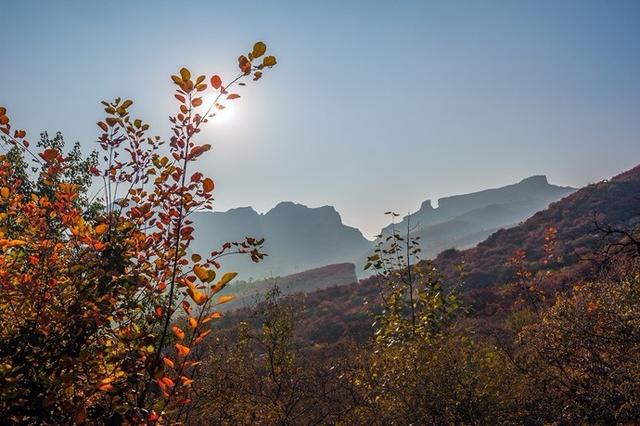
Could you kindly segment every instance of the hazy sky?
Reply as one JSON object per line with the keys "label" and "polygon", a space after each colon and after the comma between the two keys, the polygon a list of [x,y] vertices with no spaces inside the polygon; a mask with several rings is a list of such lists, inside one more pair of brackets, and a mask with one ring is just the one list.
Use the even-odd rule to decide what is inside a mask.
{"label": "hazy sky", "polygon": [[249,205],[263,212],[285,199],[313,206],[334,204],[347,224],[359,227],[370,237],[386,222],[382,213],[390,208],[402,213],[417,209],[422,200],[508,184],[533,174],[547,174],[552,183],[577,186],[603,179],[640,163],[640,1],[346,1],[121,1],[0,1],[0,104],[8,107],[14,124],[31,132],[62,130],[69,141],[79,140],[87,151],[95,144],[101,101],[118,95],[135,99],[134,114],[150,122],[157,134],[167,135],[167,116],[175,107],[169,75],[184,65],[199,73],[235,74],[237,54],[248,51],[255,40],[265,40],[280,62],[262,81],[244,91],[226,120],[212,125],[205,135],[215,146],[203,166],[217,181],[217,210]]}

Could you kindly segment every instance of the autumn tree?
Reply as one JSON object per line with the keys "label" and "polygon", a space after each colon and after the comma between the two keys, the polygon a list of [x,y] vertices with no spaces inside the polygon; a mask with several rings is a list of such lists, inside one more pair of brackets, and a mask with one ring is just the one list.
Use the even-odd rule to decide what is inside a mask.
{"label": "autumn tree", "polygon": [[[215,307],[230,300],[232,296],[215,297],[236,275],[232,270],[218,276],[221,258],[231,253],[244,254],[258,262],[263,256],[259,240],[249,237],[241,241],[227,243],[205,255],[186,255],[194,232],[188,215],[199,209],[211,207],[214,182],[196,169],[194,163],[212,147],[196,141],[203,127],[229,102],[241,97],[236,88],[245,85],[244,79],[260,80],[264,71],[277,64],[274,56],[265,56],[266,45],[259,41],[248,54],[238,57],[239,73],[227,82],[218,76],[193,75],[186,67],[172,77],[178,109],[170,118],[171,136],[168,141],[149,134],[149,124],[131,116],[132,100],[118,98],[103,104],[106,116],[99,124],[99,154],[82,160],[78,146],[66,153],[61,138],[44,138],[35,146],[31,145],[24,130],[15,130],[4,107],[0,108],[0,130],[8,153],[0,157],[0,343],[0,409],[5,418],[22,423],[116,422],[121,423],[165,423],[180,420],[180,406],[188,402],[198,361],[194,350],[211,333],[210,322],[222,316]],[[90,172],[102,185],[98,207],[88,192]],[[26,158],[36,162],[36,177],[31,180]]]}
{"label": "autumn tree", "polygon": [[334,424],[345,419],[345,415],[356,403],[353,387],[345,374],[346,368],[336,359],[317,362],[311,359],[296,339],[297,322],[301,307],[290,299],[281,296],[279,287],[275,286],[266,293],[262,302],[251,308],[248,318],[220,340],[210,343],[210,348],[202,366],[202,378],[196,386],[197,400],[190,411],[189,420],[191,424],[206,424],[212,418],[219,419],[220,424]]}

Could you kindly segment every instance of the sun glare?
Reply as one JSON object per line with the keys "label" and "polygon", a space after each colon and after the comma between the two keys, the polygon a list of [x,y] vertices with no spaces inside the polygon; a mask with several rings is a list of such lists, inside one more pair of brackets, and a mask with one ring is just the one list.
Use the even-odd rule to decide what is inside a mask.
{"label": "sun glare", "polygon": [[[216,108],[212,108],[212,112],[216,115],[210,119],[212,124],[219,123],[225,123],[229,121],[235,114],[235,109],[231,102],[227,102],[224,109],[220,110]],[[213,96],[206,96],[204,99],[204,105],[208,107],[213,104],[215,97]]]}

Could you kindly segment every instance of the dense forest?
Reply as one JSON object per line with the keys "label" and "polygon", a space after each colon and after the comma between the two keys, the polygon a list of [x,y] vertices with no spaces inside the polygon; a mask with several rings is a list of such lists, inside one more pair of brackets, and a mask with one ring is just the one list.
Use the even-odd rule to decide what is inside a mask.
{"label": "dense forest", "polygon": [[[208,253],[192,253],[193,213],[212,206],[215,183],[198,170],[198,162],[212,147],[199,142],[199,133],[221,108],[239,98],[242,87],[263,77],[277,62],[260,41],[238,59],[238,74],[228,81],[217,75],[196,75],[184,67],[172,77],[178,109],[170,118],[169,140],[150,134],[150,125],[131,115],[133,101],[119,98],[103,104],[106,117],[99,122],[99,142],[94,153],[83,157],[78,144],[68,149],[61,134],[31,142],[24,130],[14,128],[7,109],[0,106],[0,129],[5,152],[0,158],[0,413],[7,424],[191,424],[267,424],[290,425],[341,424],[635,424],[640,417],[640,167],[579,190],[513,228],[499,231],[469,250],[447,250],[431,260],[423,258],[420,237],[394,225],[364,262],[372,276],[360,282],[327,287],[328,277],[315,277],[319,291],[284,296],[276,281],[260,303],[223,313],[223,306],[233,300],[236,273],[223,267],[226,256],[243,256],[256,263],[264,260],[263,239],[258,235],[224,243]],[[92,191],[98,181],[100,196]]]}

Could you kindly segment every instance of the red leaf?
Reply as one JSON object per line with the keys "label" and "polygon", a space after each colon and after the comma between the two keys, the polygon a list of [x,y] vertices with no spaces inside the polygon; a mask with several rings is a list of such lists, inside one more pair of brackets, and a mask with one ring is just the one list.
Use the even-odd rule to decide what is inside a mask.
{"label": "red leaf", "polygon": [[211,82],[212,86],[216,89],[218,89],[220,88],[222,84],[222,80],[221,79],[218,75],[214,75],[213,77],[212,75]]}

